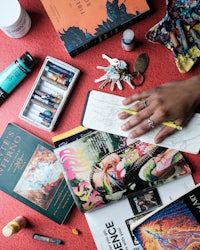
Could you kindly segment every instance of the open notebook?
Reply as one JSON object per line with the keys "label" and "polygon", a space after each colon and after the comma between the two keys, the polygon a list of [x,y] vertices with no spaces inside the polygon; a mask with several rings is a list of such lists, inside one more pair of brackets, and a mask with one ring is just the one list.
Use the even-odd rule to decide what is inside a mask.
{"label": "open notebook", "polygon": [[[93,90],[89,91],[85,105],[81,123],[85,127],[127,137],[129,132],[121,130],[121,126],[124,122],[124,120],[120,120],[117,116],[121,112],[122,108],[126,108],[122,104],[123,97],[99,91]],[[165,147],[176,149],[185,152],[196,154],[198,154],[200,149],[200,130],[197,128],[200,128],[200,114],[195,114],[188,124],[188,125],[183,128],[183,130],[175,132],[175,133],[169,136],[158,145]],[[154,138],[156,134],[162,125],[141,136],[138,139],[142,141],[154,144]]]}

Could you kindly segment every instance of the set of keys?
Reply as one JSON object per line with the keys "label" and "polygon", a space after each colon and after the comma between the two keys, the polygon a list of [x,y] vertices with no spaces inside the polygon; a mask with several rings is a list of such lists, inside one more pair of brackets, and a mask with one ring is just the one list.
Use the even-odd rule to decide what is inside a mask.
{"label": "set of keys", "polygon": [[122,90],[123,89],[122,82],[124,82],[128,84],[132,89],[135,89],[137,85],[138,86],[142,85],[144,81],[144,73],[148,65],[149,59],[147,54],[143,53],[144,54],[140,54],[135,62],[134,67],[133,73],[132,73],[128,70],[128,66],[126,62],[122,60],[120,60],[116,58],[111,58],[108,56],[104,54],[102,54],[102,58],[107,60],[110,64],[106,67],[102,66],[97,66],[97,69],[101,69],[105,71],[106,73],[99,78],[95,79],[95,83],[103,82],[99,85],[99,88],[103,88],[109,83],[111,83],[110,89],[112,92],[117,84],[118,89]]}

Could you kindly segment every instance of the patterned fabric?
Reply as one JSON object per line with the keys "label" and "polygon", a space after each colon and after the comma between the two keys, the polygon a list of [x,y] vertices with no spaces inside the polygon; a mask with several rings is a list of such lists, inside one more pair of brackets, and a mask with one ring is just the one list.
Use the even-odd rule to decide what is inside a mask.
{"label": "patterned fabric", "polygon": [[166,14],[164,18],[158,23],[149,30],[146,34],[146,39],[151,42],[157,42],[165,46],[172,51],[175,62],[178,69],[181,73],[185,73],[189,71],[196,62],[200,54],[200,0],[166,0]]}

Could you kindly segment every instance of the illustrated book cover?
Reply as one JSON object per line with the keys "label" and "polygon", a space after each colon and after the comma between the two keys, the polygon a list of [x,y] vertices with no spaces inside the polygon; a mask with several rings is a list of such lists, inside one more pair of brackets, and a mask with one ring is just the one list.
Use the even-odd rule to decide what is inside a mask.
{"label": "illustrated book cover", "polygon": [[175,200],[161,208],[141,219],[143,222],[139,225],[133,230],[134,235],[136,236],[138,241],[142,246],[144,250],[151,249],[159,250],[163,249],[167,250],[176,249],[183,249],[187,250],[192,249],[200,249],[200,185],[194,186],[194,188]]}
{"label": "illustrated book cover", "polygon": [[169,149],[139,141],[129,143],[126,137],[115,135],[100,131],[93,131],[76,140],[75,140],[53,150],[63,164],[63,172],[76,204],[82,212],[87,212],[103,206],[109,203],[123,198],[130,194],[149,189],[182,177],[191,174],[191,169],[180,151]]}
{"label": "illustrated book cover", "polygon": [[64,223],[64,222],[74,203],[73,198],[69,190],[63,174],[62,164],[58,161],[56,156],[53,151],[54,147],[13,123],[9,123],[6,128],[0,140],[0,190],[1,190],[32,208],[52,220],[60,224]]}
{"label": "illustrated book cover", "polygon": [[[81,125],[88,128],[127,137],[129,132],[130,131],[123,131],[120,126],[126,121],[118,119],[118,115],[122,110],[123,108],[127,108],[130,106],[123,106],[122,101],[124,97],[95,90],[93,90],[88,92],[86,99],[82,117],[81,121]],[[176,132],[166,138],[160,143],[158,145],[163,147],[176,149],[177,150],[194,154],[198,154],[200,150],[200,130],[195,129],[200,126],[200,114],[196,113],[191,119],[188,124],[184,126],[182,130]],[[153,144],[155,136],[161,128],[161,127],[165,125],[161,125],[151,130],[147,133],[138,137],[138,140]]]}
{"label": "illustrated book cover", "polygon": [[71,57],[75,56],[89,48],[97,44],[113,35],[131,25],[137,22],[148,15],[150,11],[150,8],[146,0],[125,0],[127,1],[119,0],[99,0],[95,1],[87,0],[76,1],[64,0],[57,1],[53,0],[41,0],[42,3],[57,33],[64,45],[64,46]]}

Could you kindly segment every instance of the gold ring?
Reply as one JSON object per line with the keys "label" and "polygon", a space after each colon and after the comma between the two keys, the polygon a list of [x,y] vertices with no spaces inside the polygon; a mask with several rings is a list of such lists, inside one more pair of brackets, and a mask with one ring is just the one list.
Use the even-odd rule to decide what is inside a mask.
{"label": "gold ring", "polygon": [[155,129],[155,125],[154,121],[149,118],[147,122],[148,126],[153,129],[154,127]]}

